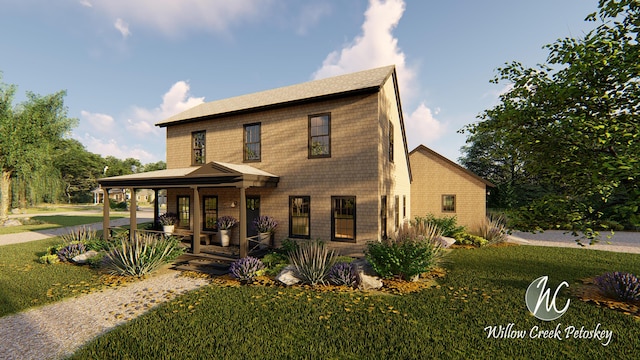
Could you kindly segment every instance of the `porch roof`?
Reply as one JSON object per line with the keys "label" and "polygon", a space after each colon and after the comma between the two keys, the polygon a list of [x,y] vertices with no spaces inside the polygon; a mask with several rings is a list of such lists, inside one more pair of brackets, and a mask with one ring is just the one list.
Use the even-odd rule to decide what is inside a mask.
{"label": "porch roof", "polygon": [[197,186],[222,187],[276,187],[279,180],[278,176],[245,164],[235,164],[220,162],[211,162],[203,165],[184,168],[169,169],[98,179],[98,183],[104,188],[119,187],[148,188],[163,188]]}

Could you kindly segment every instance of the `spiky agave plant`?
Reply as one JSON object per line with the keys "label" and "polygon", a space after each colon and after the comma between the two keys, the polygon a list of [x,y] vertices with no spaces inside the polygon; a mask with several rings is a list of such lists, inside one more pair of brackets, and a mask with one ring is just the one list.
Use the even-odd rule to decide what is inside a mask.
{"label": "spiky agave plant", "polygon": [[333,265],[330,270],[328,275],[328,279],[331,284],[338,285],[342,285],[350,287],[355,287],[358,282],[358,275],[353,265],[347,263],[341,262]]}
{"label": "spiky agave plant", "polygon": [[182,253],[182,249],[179,245],[178,239],[174,237],[160,237],[155,234],[143,233],[137,233],[131,240],[127,234],[120,235],[117,242],[112,246],[105,256],[103,262],[104,267],[112,274],[127,276],[142,276],[148,274],[162,265],[174,259]]}
{"label": "spiky agave plant", "polygon": [[318,241],[304,242],[300,243],[298,248],[289,253],[289,259],[301,281],[305,283],[313,285],[322,284],[326,284],[328,275],[331,268],[334,264],[336,260],[336,253],[327,249],[322,241]]}

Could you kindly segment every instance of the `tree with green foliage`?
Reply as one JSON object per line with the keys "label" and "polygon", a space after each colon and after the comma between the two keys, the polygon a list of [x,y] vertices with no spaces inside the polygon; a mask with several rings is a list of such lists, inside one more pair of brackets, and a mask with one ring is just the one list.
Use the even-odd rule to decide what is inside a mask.
{"label": "tree with green foliage", "polygon": [[54,147],[72,128],[76,120],[67,117],[67,110],[64,104],[65,91],[60,91],[54,94],[42,96],[27,92],[27,100],[16,107],[12,104],[16,89],[14,85],[7,85],[0,83],[0,137],[0,219],[7,218],[12,199],[12,181],[17,178],[32,179],[36,173],[41,181],[43,177],[55,178],[56,173],[51,161]]}
{"label": "tree with green foliage", "polygon": [[[636,0],[599,0],[599,11],[587,16],[586,21],[598,22],[597,27],[579,39],[571,38],[560,39],[546,47],[550,52],[546,63],[535,68],[527,68],[516,61],[500,69],[494,82],[508,81],[512,89],[500,96],[500,103],[480,116],[481,121],[465,128],[471,142],[499,134],[497,141],[509,154],[518,154],[518,166],[540,186],[550,190],[517,209],[512,216],[516,226],[529,229],[560,228],[581,232],[592,240],[597,237],[597,228],[604,228],[612,221],[635,227],[639,223],[640,189],[640,64],[639,36],[640,28],[640,2]],[[501,154],[486,154],[492,160],[500,159]]]}
{"label": "tree with green foliage", "polygon": [[91,191],[97,187],[97,179],[103,176],[104,159],[99,155],[87,151],[84,146],[78,141],[74,139],[64,139],[55,146],[54,166],[59,171],[64,188],[64,194],[66,202],[71,203],[85,203],[93,200]]}

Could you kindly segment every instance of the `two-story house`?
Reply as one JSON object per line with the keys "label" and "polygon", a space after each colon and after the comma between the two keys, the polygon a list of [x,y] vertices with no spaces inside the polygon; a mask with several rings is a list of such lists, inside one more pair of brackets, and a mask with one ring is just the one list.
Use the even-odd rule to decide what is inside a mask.
{"label": "two-story house", "polygon": [[[215,223],[218,217],[230,214],[241,221],[232,236],[240,246],[240,256],[247,255],[247,238],[255,234],[252,222],[258,215],[269,215],[280,223],[274,235],[276,245],[284,239],[322,239],[332,248],[346,252],[359,251],[367,241],[378,240],[392,234],[401,223],[411,217],[411,172],[395,66],[380,68],[204,103],[155,124],[166,129],[167,170],[101,179],[99,183],[105,191],[114,187],[137,189],[167,189],[167,210],[178,214],[180,227],[190,230],[196,240],[204,233],[217,231]],[[200,253],[200,241],[193,241],[192,252]],[[105,227],[108,227],[108,206],[105,206]]]}

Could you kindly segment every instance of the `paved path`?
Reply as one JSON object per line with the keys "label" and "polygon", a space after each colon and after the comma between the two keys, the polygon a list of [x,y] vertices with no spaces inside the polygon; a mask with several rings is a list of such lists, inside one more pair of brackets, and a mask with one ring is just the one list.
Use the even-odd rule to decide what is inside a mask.
{"label": "paved path", "polygon": [[[12,234],[0,235],[0,246],[39,240],[62,235],[70,232],[83,226],[89,227],[94,230],[102,230],[103,226],[102,222],[70,227],[63,227],[34,231],[30,231]],[[136,220],[138,224],[153,221],[153,211],[145,210],[138,211]],[[39,214],[35,216],[50,216],[57,215],[80,216],[86,216],[89,211],[73,212],[66,212],[48,213],[45,215]],[[124,226],[130,224],[129,214],[127,211],[124,218],[112,219],[110,223],[113,226]],[[27,217],[29,215],[10,215],[11,218]],[[90,212],[92,214],[102,214],[102,212]]]}
{"label": "paved path", "polygon": [[[563,231],[555,230],[548,230],[542,233],[531,233],[515,231],[510,237],[510,241],[526,245],[546,246],[557,247],[566,247],[581,248],[576,242],[576,237]],[[596,245],[589,245],[585,243],[585,249],[632,253],[640,253],[640,232],[616,232],[612,235],[601,231],[601,239]],[[607,235],[611,236],[608,239]]]}

